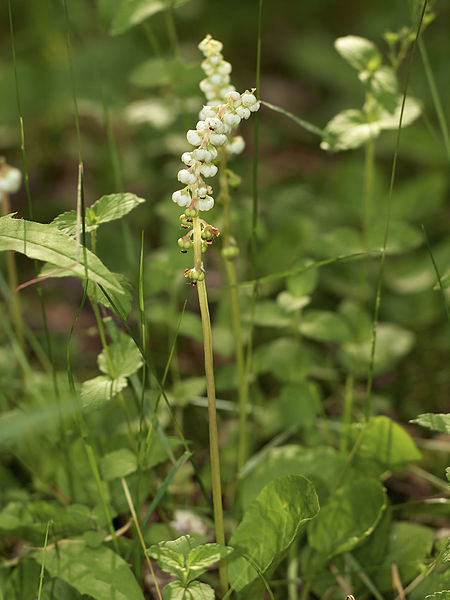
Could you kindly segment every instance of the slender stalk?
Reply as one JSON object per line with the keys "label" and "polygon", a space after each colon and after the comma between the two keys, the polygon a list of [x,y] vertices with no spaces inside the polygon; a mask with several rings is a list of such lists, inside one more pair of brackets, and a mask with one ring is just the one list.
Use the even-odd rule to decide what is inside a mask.
{"label": "slender stalk", "polygon": [[[14,328],[20,348],[24,350],[24,339],[23,326],[22,311],[20,297],[16,290],[18,286],[18,279],[15,259],[13,251],[6,251],[6,257],[8,280],[10,291],[10,295],[12,319],[14,324]],[[2,215],[4,216],[10,213],[11,211],[9,196],[6,192],[0,192],[0,202],[2,206]]]}
{"label": "slender stalk", "polygon": [[439,122],[443,139],[448,160],[450,161],[450,141],[448,127],[440,97],[429,61],[425,45],[422,39],[418,38],[418,46],[424,66],[425,72],[436,112]]}
{"label": "slender stalk", "polygon": [[348,375],[346,379],[345,390],[344,406],[342,428],[340,444],[340,452],[344,455],[347,451],[347,440],[345,434],[352,421],[352,415],[354,399],[354,378],[352,375]]}
{"label": "slender stalk", "polygon": [[299,551],[298,546],[298,540],[294,540],[289,549],[288,554],[288,567],[287,571],[288,581],[288,600],[298,600],[298,574],[299,564],[298,555]]}
{"label": "slender stalk", "polygon": [[[238,465],[238,473],[242,469],[247,459],[247,406],[248,390],[245,365],[245,360],[240,315],[239,296],[235,263],[233,259],[223,256],[227,275],[231,313],[231,321],[235,345],[235,353],[238,381],[239,427],[238,456],[237,467]],[[220,168],[219,173],[220,189],[220,193],[219,197],[222,203],[224,220],[224,248],[230,247],[230,232],[231,228],[230,217],[230,196],[227,176],[226,172],[227,164],[226,150],[221,148],[220,155]]]}
{"label": "slender stalk", "polygon": [[[219,544],[225,544],[220,468],[217,421],[216,414],[216,402],[213,359],[211,325],[205,280],[197,282],[197,287],[202,323],[206,382],[207,386],[209,429],[210,453],[212,481],[213,506],[216,540]],[[194,263],[196,268],[201,268],[202,264],[201,252],[202,244],[200,219],[198,215],[193,219],[194,239]],[[219,567],[222,592],[225,593],[228,587],[226,569],[225,565],[221,563]]]}

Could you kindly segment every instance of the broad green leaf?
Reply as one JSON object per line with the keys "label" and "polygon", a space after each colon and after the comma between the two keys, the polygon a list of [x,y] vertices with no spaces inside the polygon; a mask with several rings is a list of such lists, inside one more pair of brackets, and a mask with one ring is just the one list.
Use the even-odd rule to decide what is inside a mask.
{"label": "broad green leaf", "polygon": [[351,339],[351,333],[344,319],[337,314],[329,311],[311,310],[303,314],[299,327],[300,333],[306,337],[317,341],[332,342],[344,342]]}
{"label": "broad green leaf", "polygon": [[319,510],[319,505],[316,493],[311,483],[303,477],[295,475],[289,475],[284,477],[280,477],[270,482],[250,505],[245,513],[243,518],[230,539],[229,545],[237,550],[228,560],[228,571],[230,583],[235,590],[239,591],[257,578],[259,574],[251,564],[255,564],[264,576],[271,568],[275,568],[298,533],[301,526],[316,516]]}
{"label": "broad green leaf", "polygon": [[393,113],[397,107],[398,97],[398,87],[396,74],[392,68],[387,66],[380,66],[372,74],[360,73],[359,77],[367,87],[369,92],[379,105],[382,108],[389,113]]}
{"label": "broad green leaf", "polygon": [[[287,290],[296,298],[300,298],[312,293],[317,285],[318,277],[318,272],[315,268],[304,273],[300,273],[287,278],[286,281]],[[311,260],[304,263],[304,267],[311,263]],[[299,266],[301,266],[301,262]]]}
{"label": "broad green leaf", "polygon": [[410,420],[411,423],[416,423],[421,426],[429,429],[450,435],[450,414],[445,414],[423,413],[425,414],[420,414],[417,418]]}
{"label": "broad green leaf", "polygon": [[372,579],[377,588],[381,592],[387,592],[392,590],[392,564],[396,564],[399,571],[400,580],[405,587],[419,574],[424,566],[425,561],[431,550],[433,542],[433,530],[427,527],[415,523],[401,522],[393,522],[386,553],[382,565],[374,570],[372,575]]}
{"label": "broad green leaf", "polygon": [[192,582],[185,588],[181,582],[175,581],[165,586],[162,592],[163,600],[214,600],[215,596],[213,588],[206,584],[196,581]]}
{"label": "broad green leaf", "polygon": [[368,424],[354,424],[348,429],[347,434],[350,444],[354,444],[358,438],[359,444],[352,465],[363,473],[379,475],[387,471],[393,471],[402,469],[409,463],[421,459],[421,454],[409,434],[399,425],[385,416],[372,417]]}
{"label": "broad green leaf", "polygon": [[[87,233],[96,230],[100,224],[116,220],[121,218],[130,212],[137,206],[146,200],[130,193],[117,193],[103,196],[86,210],[85,219],[85,229]],[[77,216],[76,211],[72,210],[63,213],[58,216],[50,223],[66,234],[72,236],[76,234],[77,230]]]}
{"label": "broad green leaf", "polygon": [[359,71],[367,71],[371,72],[378,68],[381,63],[381,55],[375,44],[368,40],[359,36],[349,35],[350,36],[341,37],[335,40],[335,47],[337,51],[351,66]]}
{"label": "broad green leaf", "polygon": [[93,410],[101,408],[107,403],[128,385],[126,377],[120,377],[116,379],[112,379],[105,375],[101,375],[84,382],[81,387],[81,391],[80,396],[83,409]]}
{"label": "broad green leaf", "polygon": [[[8,575],[4,587],[0,579],[0,590],[4,592],[4,600],[29,600],[37,598],[39,583],[40,567],[32,560],[26,557],[22,557],[17,566]],[[3,569],[7,572],[6,568],[2,565]],[[41,544],[43,539],[41,537]]]}
{"label": "broad green leaf", "polygon": [[334,152],[356,148],[379,136],[381,128],[378,122],[368,122],[367,117],[362,110],[354,109],[349,109],[339,113],[328,122],[324,130],[324,138],[320,145],[321,148],[327,151]]}
{"label": "broad green leaf", "polygon": [[284,291],[279,293],[276,299],[278,305],[287,313],[296,312],[302,309],[306,306],[311,302],[311,298],[308,296],[293,296],[289,291]]}
{"label": "broad green leaf", "polygon": [[6,505],[0,513],[0,534],[12,537],[21,538],[36,544],[41,544],[45,536],[48,521],[52,519],[54,535],[61,537],[77,535],[96,526],[95,522],[86,506],[75,504],[63,507],[53,502],[37,501],[30,502],[12,502]]}
{"label": "broad green leaf", "polygon": [[137,467],[137,460],[135,454],[125,447],[111,452],[103,456],[100,462],[100,468],[104,479],[107,480],[124,477],[135,471]]}
{"label": "broad green leaf", "polygon": [[[391,113],[385,110],[382,110],[378,117],[376,122],[382,130],[398,129],[403,98],[400,94],[397,99],[397,105],[395,111]],[[402,128],[403,128],[415,121],[420,115],[422,111],[422,103],[417,99],[410,96],[406,97],[402,120]]]}
{"label": "broad green leaf", "polygon": [[[391,254],[397,254],[409,251],[419,246],[423,243],[423,236],[417,228],[407,223],[399,221],[391,221],[389,231],[389,235],[386,249],[386,253]],[[372,226],[368,235],[368,247],[375,251],[380,251],[383,246],[385,231],[385,223],[378,222]]]}
{"label": "broad green leaf", "polygon": [[[118,555],[107,547],[89,548],[82,542],[74,541],[70,543],[61,543],[55,548],[47,548],[45,555],[45,567],[52,577],[58,577],[76,589],[82,594],[88,594],[97,600],[145,600],[140,587],[137,582],[128,564]],[[33,557],[39,564],[42,560],[42,552],[32,552]]]}
{"label": "broad green leaf", "polygon": [[189,570],[188,580],[189,582],[195,579],[205,572],[206,572],[209,567],[217,563],[228,555],[233,551],[232,549],[216,543],[210,543],[198,546],[189,552],[186,562]]}
{"label": "broad green leaf", "polygon": [[[379,374],[390,370],[395,366],[396,362],[409,353],[414,345],[415,337],[413,333],[403,328],[391,323],[380,323],[377,328],[377,334],[374,363],[374,373]],[[340,360],[346,370],[355,376],[360,377],[366,377],[371,357],[371,342],[369,338],[361,342],[348,342],[343,344],[340,353]]]}
{"label": "broad green leaf", "polygon": [[302,350],[296,340],[289,338],[279,338],[274,341],[264,345],[259,346],[255,351],[253,359],[253,364],[255,372],[262,373],[270,372],[283,381],[288,381],[297,380],[307,376],[309,369],[309,358],[306,352]]}
{"label": "broad green leaf", "polygon": [[44,584],[42,590],[41,600],[83,600],[83,598],[79,592],[73,587],[68,584],[61,579],[56,578],[46,582],[47,577],[44,581]]}
{"label": "broad green leaf", "polygon": [[283,309],[276,302],[269,300],[258,301],[255,310],[254,318],[253,320],[254,324],[264,327],[274,327],[279,328],[288,327],[291,323],[291,319]]}
{"label": "broad green leaf", "polygon": [[345,460],[330,447],[307,448],[303,446],[293,445],[286,445],[271,449],[254,469],[246,476],[239,488],[239,497],[240,503],[245,511],[266,485],[278,477],[289,475],[301,475],[312,481],[318,493],[321,502],[337,482],[339,475],[345,464]]}
{"label": "broad green leaf", "polygon": [[148,18],[160,12],[168,9],[172,6],[176,8],[184,4],[189,0],[174,0],[174,3],[167,0],[123,0],[113,21],[110,33],[114,35],[120,34],[141,23]]}
{"label": "broad green leaf", "polygon": [[128,377],[139,370],[143,363],[143,359],[141,354],[132,338],[124,333],[120,333],[118,340],[108,346],[109,361],[104,349],[98,357],[98,364],[100,371],[114,379]]}
{"label": "broad green leaf", "polygon": [[208,567],[213,565],[232,552],[232,549],[226,547],[219,544],[202,544],[190,535],[185,535],[173,541],[164,541],[150,547],[148,554],[157,561],[161,569],[168,573],[181,579],[185,585],[206,571]]}
{"label": "broad green leaf", "polygon": [[[12,250],[24,254],[30,258],[52,263],[59,268],[67,269],[72,275],[83,279],[85,278],[84,253],[82,247],[77,245],[75,240],[69,238],[50,224],[43,224],[12,218],[11,214],[0,219],[0,250]],[[124,294],[124,291],[117,277],[105,267],[99,258],[86,249],[88,278],[104,287],[109,292]]]}
{"label": "broad green leaf", "polygon": [[336,555],[350,550],[363,541],[372,533],[377,525],[386,506],[386,493],[380,482],[375,479],[363,478],[350,481],[333,493],[329,498],[326,504],[322,506],[319,515],[308,527],[308,537],[310,545],[328,559]]}

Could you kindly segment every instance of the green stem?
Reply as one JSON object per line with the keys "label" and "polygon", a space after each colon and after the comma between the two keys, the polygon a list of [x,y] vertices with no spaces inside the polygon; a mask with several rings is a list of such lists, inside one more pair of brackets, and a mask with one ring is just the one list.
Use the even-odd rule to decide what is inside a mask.
{"label": "green stem", "polygon": [[444,111],[442,105],[431,67],[429,61],[425,45],[422,39],[418,37],[418,46],[424,66],[425,72],[436,112],[439,122],[448,160],[450,161],[450,144],[449,133]]}
{"label": "green stem", "polygon": [[[238,456],[238,472],[242,469],[247,459],[247,410],[248,390],[245,365],[245,360],[240,313],[238,285],[235,264],[233,258],[228,258],[224,255],[224,262],[227,275],[228,283],[232,327],[235,344],[235,353],[238,381],[239,427]],[[231,229],[230,208],[230,196],[227,175],[226,171],[227,167],[227,161],[226,152],[223,148],[220,152],[220,168],[219,172],[220,190],[220,197],[223,206],[224,228],[224,248],[230,247],[230,233]]]}
{"label": "green stem", "polygon": [[289,549],[288,554],[288,567],[287,571],[288,583],[288,600],[298,600],[298,569],[299,565],[298,556],[298,540],[294,540]]}
{"label": "green stem", "polygon": [[345,391],[344,406],[342,427],[340,445],[340,452],[345,455],[347,451],[347,442],[346,433],[352,421],[352,417],[354,398],[354,377],[351,375],[347,375],[345,387]]}
{"label": "green stem", "polygon": [[[207,388],[208,406],[210,453],[212,482],[213,506],[216,539],[217,543],[224,545],[225,541],[223,518],[220,466],[216,409],[216,402],[213,360],[211,325],[205,280],[197,282],[197,286],[203,333],[205,372]],[[193,219],[194,241],[194,264],[196,268],[202,268],[202,244],[200,219],[198,215]],[[225,593],[228,587],[226,568],[225,564],[220,563],[219,567],[222,592]]]}

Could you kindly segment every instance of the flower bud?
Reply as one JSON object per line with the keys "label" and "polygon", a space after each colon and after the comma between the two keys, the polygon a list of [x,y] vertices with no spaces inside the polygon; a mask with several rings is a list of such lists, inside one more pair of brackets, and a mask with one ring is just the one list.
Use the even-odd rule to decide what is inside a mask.
{"label": "flower bud", "polygon": [[183,183],[187,185],[191,185],[195,183],[197,181],[197,177],[192,173],[186,169],[181,169],[178,173],[178,180],[182,183]]}
{"label": "flower bud", "polygon": [[200,145],[202,141],[202,138],[196,130],[188,130],[187,135],[186,133],[187,140],[191,145],[196,146]]}

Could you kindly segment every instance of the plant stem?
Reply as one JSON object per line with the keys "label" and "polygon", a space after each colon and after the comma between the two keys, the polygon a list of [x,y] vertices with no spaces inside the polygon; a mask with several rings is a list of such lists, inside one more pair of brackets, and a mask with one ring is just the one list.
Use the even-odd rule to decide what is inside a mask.
{"label": "plant stem", "polygon": [[[20,297],[16,290],[18,286],[18,280],[15,259],[13,251],[7,251],[6,256],[8,279],[10,289],[11,309],[14,328],[20,348],[24,351],[24,343],[23,324]],[[0,192],[0,202],[2,206],[2,215],[4,216],[10,213],[11,211],[9,196],[6,192]]]}
{"label": "plant stem", "polygon": [[[201,317],[203,334],[205,369],[208,403],[209,430],[210,452],[212,483],[213,505],[216,540],[219,544],[225,544],[223,516],[221,482],[216,409],[215,383],[214,379],[213,360],[211,326],[207,295],[205,280],[197,282],[197,286]],[[194,241],[194,263],[196,268],[201,268],[202,264],[201,252],[202,244],[200,219],[198,215],[193,219]],[[221,563],[219,567],[222,592],[225,593],[228,587],[226,569],[225,565]]]}
{"label": "plant stem", "polygon": [[[223,257],[228,281],[229,295],[232,327],[235,344],[235,353],[238,381],[239,425],[238,458],[238,472],[242,469],[247,459],[247,406],[248,390],[245,365],[245,361],[240,314],[239,297],[235,264],[232,258]],[[227,160],[225,148],[220,150],[220,168],[219,173],[220,189],[220,193],[219,197],[223,205],[224,227],[224,248],[230,247],[230,232],[231,228],[230,217],[230,195],[226,170],[227,166]]]}

